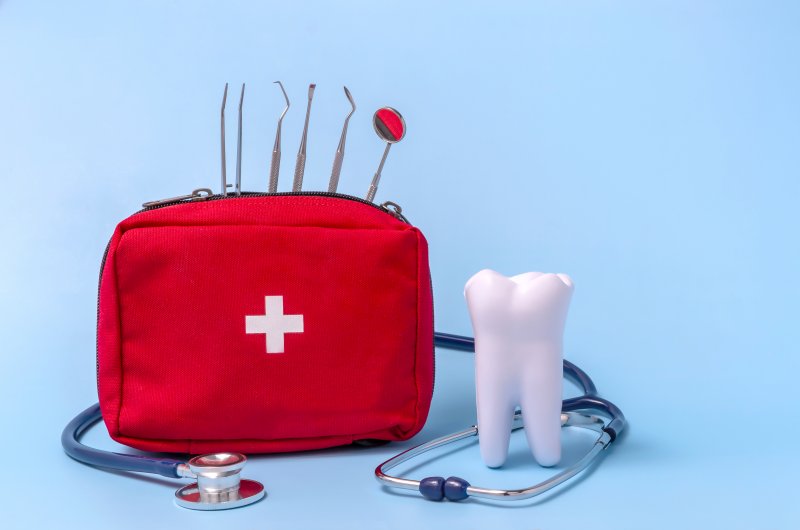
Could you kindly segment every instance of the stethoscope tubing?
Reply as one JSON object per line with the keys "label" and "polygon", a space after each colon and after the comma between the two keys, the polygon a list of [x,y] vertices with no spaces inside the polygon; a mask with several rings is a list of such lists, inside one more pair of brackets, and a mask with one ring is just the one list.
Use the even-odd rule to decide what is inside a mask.
{"label": "stethoscope tubing", "polygon": [[[378,465],[374,473],[379,483],[389,487],[417,491],[430,500],[439,501],[446,499],[456,501],[472,497],[492,500],[511,501],[528,499],[545,493],[581,472],[593,463],[604,449],[612,442],[610,435],[602,429],[605,425],[601,418],[576,412],[566,412],[561,414],[563,426],[577,427],[598,432],[598,436],[591,448],[582,458],[559,473],[542,482],[526,488],[508,490],[475,486],[459,477],[451,477],[445,481],[444,477],[429,477],[418,480],[389,475],[388,472],[395,467],[432,450],[459,441],[478,436],[480,430],[474,425],[467,429],[432,440],[411,448]],[[522,428],[521,413],[517,411],[514,418],[513,431]],[[432,488],[433,482],[442,489]]]}
{"label": "stethoscope tubing", "polygon": [[68,456],[82,463],[101,468],[122,471],[156,474],[171,478],[181,478],[182,476],[179,472],[180,466],[185,465],[185,461],[172,459],[159,459],[147,456],[128,454],[123,454],[96,449],[85,445],[79,441],[83,433],[102,418],[99,402],[82,411],[64,427],[61,437],[62,446]]}
{"label": "stethoscope tubing", "polygon": [[[461,501],[471,497],[503,501],[524,500],[543,494],[573,477],[591,465],[626,426],[626,421],[620,409],[609,401],[598,396],[595,384],[583,370],[568,361],[563,360],[563,375],[581,389],[583,395],[562,400],[562,426],[583,428],[598,432],[598,436],[589,451],[579,460],[543,482],[524,488],[510,490],[478,487],[459,477],[452,476],[446,479],[439,476],[427,477],[419,480],[390,475],[389,471],[399,465],[430,451],[455,442],[479,436],[479,427],[474,425],[464,430],[437,438],[408,449],[377,466],[374,474],[379,483],[389,487],[417,491],[431,501]],[[435,346],[474,353],[474,338],[436,332]],[[521,412],[515,411],[513,430],[523,428]],[[607,422],[595,415],[588,415],[589,410],[607,418]]]}

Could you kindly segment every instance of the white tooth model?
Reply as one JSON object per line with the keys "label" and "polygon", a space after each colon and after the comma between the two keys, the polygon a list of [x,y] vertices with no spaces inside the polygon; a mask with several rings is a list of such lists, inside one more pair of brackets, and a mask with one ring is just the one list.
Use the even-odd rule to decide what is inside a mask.
{"label": "white tooth model", "polygon": [[476,273],[465,285],[465,295],[475,335],[476,393],[480,451],[484,463],[490,467],[500,467],[506,461],[514,411],[518,405],[521,409],[526,437],[535,459],[542,466],[555,466],[562,456],[560,439],[563,362],[563,331],[574,285],[567,274],[550,274],[531,272],[509,277],[488,269]]}

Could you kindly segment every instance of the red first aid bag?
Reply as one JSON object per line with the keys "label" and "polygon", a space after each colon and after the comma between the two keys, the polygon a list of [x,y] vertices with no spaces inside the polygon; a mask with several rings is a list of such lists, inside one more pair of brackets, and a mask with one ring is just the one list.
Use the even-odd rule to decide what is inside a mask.
{"label": "red first aid bag", "polygon": [[356,198],[335,194],[294,193],[199,196],[146,208],[121,222],[113,234],[101,267],[98,309],[98,391],[103,418],[112,439],[143,450],[194,453],[222,451],[279,452],[328,447],[365,439],[404,440],[419,432],[427,417],[433,389],[433,314],[426,239],[397,212]]}

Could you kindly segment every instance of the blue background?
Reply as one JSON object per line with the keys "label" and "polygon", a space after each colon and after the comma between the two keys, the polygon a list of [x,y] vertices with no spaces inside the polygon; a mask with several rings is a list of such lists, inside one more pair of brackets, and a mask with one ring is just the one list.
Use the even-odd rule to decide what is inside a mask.
{"label": "blue background", "polygon": [[[384,3],[32,2],[0,1],[0,174],[5,195],[0,210],[0,322],[3,479],[1,485],[4,527],[144,528],[171,525],[291,528],[400,528],[454,525],[464,528],[798,528],[796,390],[798,327],[798,154],[800,150],[800,9],[796,2],[594,1],[517,3],[407,2]],[[469,276],[485,266],[510,274],[531,270],[568,272],[577,283],[566,334],[566,356],[591,373],[604,395],[621,405],[631,429],[591,474],[555,496],[518,505],[440,504],[382,490],[370,476],[375,465],[411,442],[367,451],[339,450],[254,458],[249,474],[266,483],[270,498],[252,508],[212,514],[179,510],[172,503],[173,482],[96,471],[67,459],[57,440],[71,415],[96,400],[94,367],[96,282],[100,257],[116,222],[147,201],[219,185],[218,107],[224,83],[247,83],[243,174],[245,190],[265,190],[276,119],[283,105],[274,80],[282,79],[294,104],[284,123],[282,189],[289,188],[308,82],[318,83],[311,119],[305,189],[324,189],[347,105],[340,86],[347,83],[360,107],[351,123],[340,190],[363,196],[384,148],[369,124],[373,110],[388,103],[402,111],[408,123],[408,138],[391,150],[377,199],[397,201],[430,241],[438,330],[471,332],[461,290]],[[415,442],[472,424],[475,414],[471,355],[439,350],[436,394],[429,422]],[[491,486],[523,487],[545,476],[516,437],[511,462],[503,471],[483,468],[474,445],[411,473],[454,475]],[[87,439],[103,447],[116,447],[98,428]],[[568,460],[582,447],[580,436],[567,436]],[[233,175],[235,143],[229,142],[229,175]],[[235,120],[230,119],[227,137],[235,140]],[[189,358],[176,377],[192,368]]]}

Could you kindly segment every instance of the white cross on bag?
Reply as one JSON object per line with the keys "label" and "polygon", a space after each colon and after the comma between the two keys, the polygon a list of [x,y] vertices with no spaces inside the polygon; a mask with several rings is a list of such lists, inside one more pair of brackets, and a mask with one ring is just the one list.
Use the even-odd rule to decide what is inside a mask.
{"label": "white cross on bag", "polygon": [[265,315],[251,316],[246,316],[246,334],[266,333],[266,353],[284,353],[284,333],[304,333],[303,315],[283,315],[283,296],[265,296]]}

